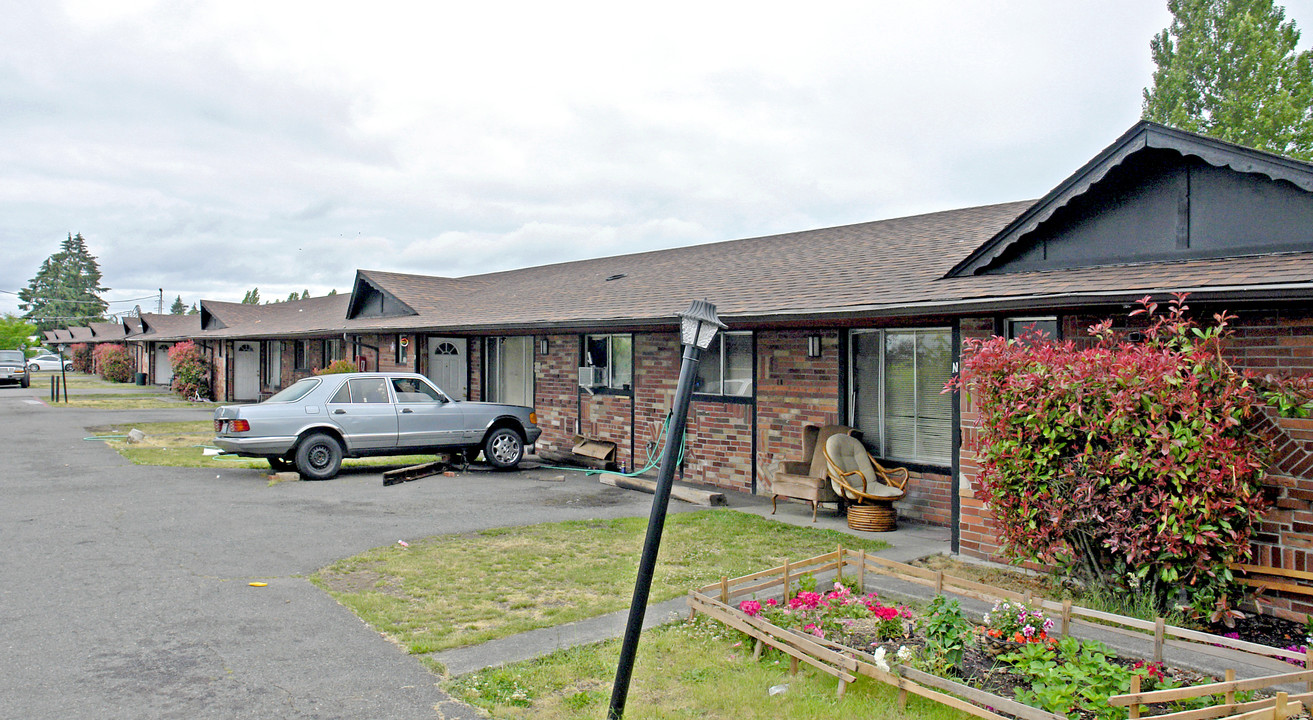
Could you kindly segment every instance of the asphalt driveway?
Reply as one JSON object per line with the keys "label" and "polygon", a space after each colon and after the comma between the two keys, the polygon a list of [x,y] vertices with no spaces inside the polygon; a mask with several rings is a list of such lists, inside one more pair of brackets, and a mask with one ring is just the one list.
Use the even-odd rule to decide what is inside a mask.
{"label": "asphalt driveway", "polygon": [[384,489],[378,472],[345,474],[329,482],[287,482],[269,486],[260,471],[134,467],[101,443],[84,441],[88,427],[112,423],[207,419],[208,410],[105,411],[52,408],[42,402],[49,390],[0,387],[0,649],[0,715],[7,718],[474,718],[475,712],[443,695],[429,671],[306,580],[307,575],[339,558],[403,539],[549,521],[647,515],[650,496],[609,488],[571,473],[563,483],[546,474],[471,472],[455,478],[433,477]]}

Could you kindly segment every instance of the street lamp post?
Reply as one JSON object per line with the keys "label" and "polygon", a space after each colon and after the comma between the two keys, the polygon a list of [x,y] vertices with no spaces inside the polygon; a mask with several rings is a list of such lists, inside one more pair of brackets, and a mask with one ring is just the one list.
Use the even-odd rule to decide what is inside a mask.
{"label": "street lamp post", "polygon": [[704,300],[696,300],[679,316],[681,321],[681,341],[684,349],[679,377],[664,447],[645,540],[619,659],[607,720],[621,720],[623,714],[660,543],[675,471],[686,426],[686,418],[700,353],[709,346],[717,333],[726,327],[717,317],[714,305]]}

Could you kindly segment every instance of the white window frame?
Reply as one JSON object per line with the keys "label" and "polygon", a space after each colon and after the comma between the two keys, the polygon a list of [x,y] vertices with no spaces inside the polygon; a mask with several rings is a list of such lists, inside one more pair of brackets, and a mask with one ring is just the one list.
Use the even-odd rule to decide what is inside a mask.
{"label": "white window frame", "polygon": [[[581,349],[582,353],[582,367],[596,367],[592,362],[591,354],[588,350],[590,344],[597,339],[605,339],[606,345],[606,364],[603,368],[605,381],[604,386],[608,389],[623,392],[632,392],[633,386],[634,350],[633,333],[596,333],[583,336]],[[615,344],[613,340],[618,337],[628,338],[629,344],[629,373],[628,382],[619,381],[615,376]]]}
{"label": "white window frame", "polygon": [[[755,346],[752,340],[753,331],[726,331],[717,334],[713,341],[712,346],[703,351],[699,363],[699,379],[701,379],[701,371],[710,358],[710,354],[715,347],[715,358],[719,363],[719,389],[714,392],[701,389],[695,390],[695,394],[720,397],[752,398],[754,393],[755,377]],[[728,364],[728,357],[725,351],[725,336],[747,337],[749,341],[747,350],[749,366],[752,370],[751,376],[738,392],[727,392],[725,387]]]}
{"label": "white window frame", "polygon": [[[869,334],[878,335],[880,381],[877,393],[879,429],[862,428],[864,440],[875,447],[878,456],[889,460],[917,465],[948,467],[952,461],[952,448],[948,448],[948,454],[943,457],[919,456],[906,456],[888,453],[886,393],[887,389],[886,375],[887,371],[886,351],[888,346],[886,339],[889,333],[912,334],[915,342],[918,337],[917,333],[947,333],[951,344],[952,328],[943,326],[866,329],[851,330],[848,352],[848,385],[849,401],[847,411],[849,425],[856,426],[858,408],[856,376],[857,368],[856,344],[852,336]],[[920,366],[913,362],[913,388],[919,390],[919,376]],[[921,405],[919,396],[915,399],[916,409],[915,417],[921,417]],[[918,434],[921,429],[919,423],[913,423],[913,432]],[[913,448],[921,443],[914,433]],[[951,439],[952,430],[950,418],[947,430]],[[947,370],[952,371],[951,362]]]}

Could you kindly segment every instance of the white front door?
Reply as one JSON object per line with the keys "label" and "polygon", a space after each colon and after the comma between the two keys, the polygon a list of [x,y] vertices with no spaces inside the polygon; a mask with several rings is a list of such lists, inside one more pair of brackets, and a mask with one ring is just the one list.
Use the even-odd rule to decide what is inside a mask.
{"label": "white front door", "polygon": [[165,385],[171,384],[173,376],[170,360],[168,356],[169,347],[165,345],[155,345],[154,372],[154,384]]}
{"label": "white front door", "polygon": [[259,342],[238,342],[234,354],[234,382],[233,395],[235,401],[254,401],[259,399]]}
{"label": "white front door", "polygon": [[461,400],[467,399],[468,381],[467,358],[467,339],[461,338],[429,337],[428,341],[427,354],[427,376],[445,392],[454,399]]}

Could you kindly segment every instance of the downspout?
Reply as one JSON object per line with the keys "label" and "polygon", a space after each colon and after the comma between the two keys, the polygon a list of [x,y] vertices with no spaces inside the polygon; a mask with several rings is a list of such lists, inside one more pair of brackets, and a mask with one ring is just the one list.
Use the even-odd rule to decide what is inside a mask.
{"label": "downspout", "polygon": [[[953,395],[951,415],[951,443],[952,447],[950,480],[951,536],[951,552],[957,555],[960,551],[960,523],[961,519],[960,494],[960,456],[962,436],[961,429],[961,415],[962,389],[958,389]],[[952,351],[951,370],[954,377],[960,376],[961,368],[961,321],[959,317],[952,326]]]}

